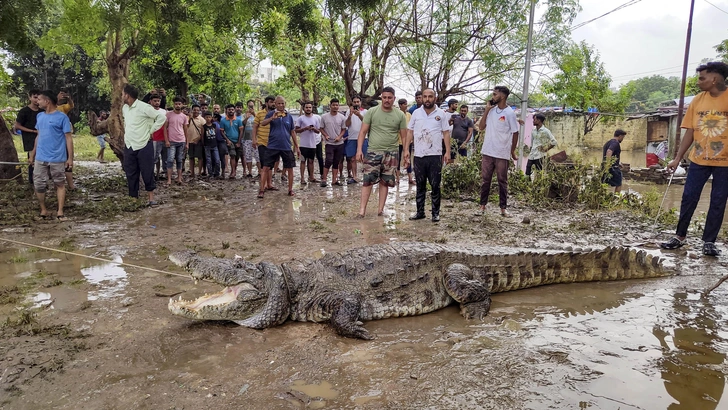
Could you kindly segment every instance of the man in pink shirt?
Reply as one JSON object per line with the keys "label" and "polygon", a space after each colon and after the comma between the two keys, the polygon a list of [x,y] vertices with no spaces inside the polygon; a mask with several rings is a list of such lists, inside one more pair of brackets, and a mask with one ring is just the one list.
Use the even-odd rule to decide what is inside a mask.
{"label": "man in pink shirt", "polygon": [[165,144],[168,148],[167,163],[167,184],[171,185],[172,172],[175,162],[177,169],[177,177],[176,181],[180,184],[183,184],[182,175],[182,170],[186,149],[186,136],[189,119],[182,111],[183,103],[183,99],[178,96],[173,99],[174,106],[174,110],[166,113],[167,119],[165,126],[166,130],[165,137]]}

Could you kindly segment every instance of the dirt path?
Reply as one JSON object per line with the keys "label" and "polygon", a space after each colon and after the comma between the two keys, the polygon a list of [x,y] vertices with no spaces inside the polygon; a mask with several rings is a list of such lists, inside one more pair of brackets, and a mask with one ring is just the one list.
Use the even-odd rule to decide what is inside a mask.
{"label": "dirt path", "polygon": [[[490,316],[483,322],[466,322],[453,307],[428,315],[366,323],[376,340],[369,342],[339,338],[324,325],[290,323],[260,332],[225,323],[197,323],[170,315],[166,308],[168,295],[184,292],[185,298],[216,290],[217,286],[140,269],[126,268],[74,256],[0,243],[0,318],[11,320],[3,329],[0,350],[0,407],[11,409],[63,409],[342,408],[454,409],[473,408],[664,408],[677,401],[686,409],[716,409],[723,393],[727,336],[718,329],[725,328],[727,291],[719,288],[707,300],[694,296],[727,271],[724,258],[714,261],[686,257],[690,249],[670,258],[686,276],[661,280],[554,286],[496,295]],[[222,257],[241,256],[249,260],[279,262],[388,241],[414,240],[547,249],[617,245],[639,246],[657,253],[650,222],[628,212],[595,213],[565,208],[555,210],[512,207],[514,219],[502,219],[493,208],[484,216],[476,216],[474,202],[443,202],[442,223],[406,220],[414,208],[414,191],[405,182],[390,196],[384,217],[376,217],[372,201],[368,217],[356,220],[360,186],[298,188],[295,199],[276,191],[258,201],[256,184],[240,179],[160,189],[161,206],[94,221],[68,211],[75,221],[67,223],[48,222],[6,227],[0,233],[3,237],[179,273],[166,259],[168,252],[190,248]],[[23,322],[15,309],[29,295],[44,307]],[[697,364],[689,358],[694,348],[706,359]]]}

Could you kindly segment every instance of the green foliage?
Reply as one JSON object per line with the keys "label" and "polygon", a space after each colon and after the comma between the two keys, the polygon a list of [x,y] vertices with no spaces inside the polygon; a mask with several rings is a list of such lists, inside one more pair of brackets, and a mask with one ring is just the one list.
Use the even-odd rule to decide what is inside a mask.
{"label": "green foliage", "polygon": [[555,96],[566,106],[586,111],[589,108],[597,108],[600,112],[615,113],[623,113],[630,100],[635,88],[630,86],[622,87],[621,91],[615,92],[610,89],[611,78],[604,68],[603,64],[600,60],[598,52],[582,40],[582,43],[569,45],[566,53],[556,58],[559,71],[552,79],[545,84],[544,91]]}
{"label": "green foliage", "polygon": [[471,155],[466,157],[458,157],[456,162],[443,168],[442,175],[442,194],[445,199],[466,199],[475,197],[479,192],[482,181],[480,155]]}
{"label": "green foliage", "polygon": [[12,52],[27,51],[33,48],[34,44],[34,40],[31,34],[32,25],[37,15],[41,15],[45,13],[46,2],[39,0],[3,0],[0,4],[0,49],[8,50]]}
{"label": "green foliage", "polygon": [[657,217],[657,222],[662,225],[671,226],[676,226],[678,219],[678,211],[674,208],[661,211],[660,208],[662,201],[663,194],[655,188],[653,188],[640,195],[631,193],[625,194],[621,197],[621,205],[632,209],[646,216],[654,221]]}
{"label": "green foliage", "polygon": [[[463,2],[454,0],[427,0],[415,2],[404,14],[390,17],[389,27],[402,27],[400,43],[396,50],[406,72],[413,76],[412,83],[418,88],[432,87],[440,103],[452,95],[460,95],[471,91],[473,87],[500,82],[514,74],[522,72],[525,62],[530,2],[494,1]],[[564,51],[570,25],[580,8],[576,0],[552,0],[547,2],[538,2],[538,13],[541,17],[534,24],[533,50],[531,60],[547,64]],[[419,24],[411,25],[408,21],[415,21]]]}
{"label": "green foliage", "polygon": [[675,76],[667,78],[660,75],[652,75],[654,76],[645,77],[630,81],[626,84],[634,86],[634,91],[631,101],[627,110],[629,112],[644,112],[656,109],[662,102],[673,99],[678,98],[680,94],[681,79]]}
{"label": "green foliage", "polygon": [[715,50],[719,53],[717,57],[722,61],[728,63],[728,39],[724,40],[719,44],[715,46]]}

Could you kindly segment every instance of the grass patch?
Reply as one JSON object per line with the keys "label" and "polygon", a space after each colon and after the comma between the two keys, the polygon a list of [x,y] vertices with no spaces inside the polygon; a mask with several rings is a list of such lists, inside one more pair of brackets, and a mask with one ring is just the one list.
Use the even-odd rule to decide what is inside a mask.
{"label": "grass patch", "polygon": [[325,232],[327,233],[332,231],[324,225],[324,224],[319,221],[311,221],[309,225],[311,229],[315,232]]}
{"label": "grass patch", "polygon": [[168,248],[167,247],[162,245],[158,245],[157,249],[155,251],[156,255],[166,258],[169,254],[170,253]]}
{"label": "grass patch", "polygon": [[60,241],[58,247],[61,250],[69,252],[75,250],[75,238],[69,237],[70,238],[65,238]]}
{"label": "grass patch", "polygon": [[[74,150],[74,160],[96,160],[96,157],[100,148],[96,137],[91,135],[88,131],[77,133],[73,138]],[[104,160],[111,162],[118,162],[118,158],[112,152],[107,143],[107,148],[105,151]],[[24,151],[22,144],[22,139],[18,137],[19,138],[14,138],[14,145],[20,157]]]}
{"label": "grass patch", "polygon": [[19,255],[17,256],[16,256],[9,258],[8,263],[24,263],[28,262],[28,258],[24,256]]}
{"label": "grass patch", "polygon": [[19,302],[21,299],[21,289],[17,286],[3,286],[0,290],[0,305],[14,304]]}

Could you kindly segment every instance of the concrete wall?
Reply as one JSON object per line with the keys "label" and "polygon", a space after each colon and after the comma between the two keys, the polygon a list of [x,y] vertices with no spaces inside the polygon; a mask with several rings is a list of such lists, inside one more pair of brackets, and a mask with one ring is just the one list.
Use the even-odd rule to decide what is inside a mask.
{"label": "concrete wall", "polygon": [[638,150],[644,150],[646,145],[647,131],[647,118],[642,118],[628,121],[624,118],[606,117],[599,121],[591,132],[584,136],[584,116],[579,114],[558,113],[546,114],[545,126],[551,130],[559,143],[559,148],[566,150],[568,154],[573,154],[586,149],[602,149],[603,145],[613,137],[614,130],[620,128],[626,131],[627,135],[621,145],[623,151]]}

